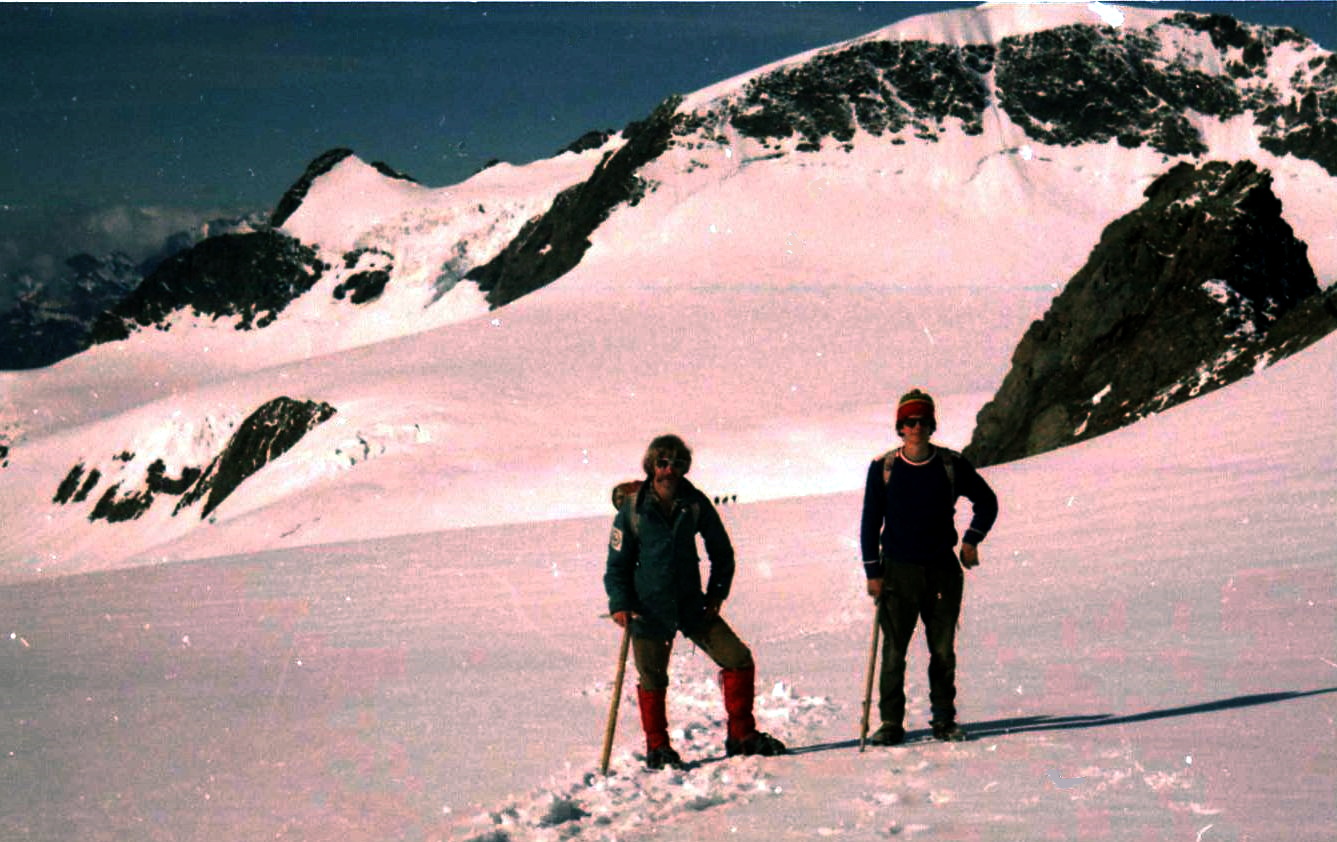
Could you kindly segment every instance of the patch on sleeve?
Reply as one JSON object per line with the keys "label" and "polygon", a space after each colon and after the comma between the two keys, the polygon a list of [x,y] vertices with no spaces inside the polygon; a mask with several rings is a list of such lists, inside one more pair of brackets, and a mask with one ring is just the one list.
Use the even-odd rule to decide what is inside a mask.
{"label": "patch on sleeve", "polygon": [[614,526],[611,531],[610,540],[610,548],[614,551],[621,551],[623,543],[623,534],[622,530]]}

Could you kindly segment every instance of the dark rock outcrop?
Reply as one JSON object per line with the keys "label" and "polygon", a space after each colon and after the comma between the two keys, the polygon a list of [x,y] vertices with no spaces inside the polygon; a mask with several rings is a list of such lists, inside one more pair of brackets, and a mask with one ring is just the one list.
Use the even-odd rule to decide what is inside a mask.
{"label": "dark rock outcrop", "polygon": [[270,230],[246,234],[231,234],[204,240],[193,248],[164,262],[129,295],[95,322],[89,334],[90,344],[126,339],[137,327],[164,327],[166,317],[175,312],[190,308],[195,314],[214,318],[238,316],[238,331],[267,326],[294,299],[311,288],[328,267],[317,258],[315,250],[290,237]]}
{"label": "dark rock outcrop", "polygon": [[217,218],[190,229],[179,231],[168,237],[160,249],[142,262],[139,267],[141,279],[150,275],[165,261],[193,247],[200,242],[209,238],[231,234],[251,233],[256,231],[265,230],[268,226],[269,212],[257,212],[237,217]]}
{"label": "dark rock outcrop", "polygon": [[871,41],[820,54],[808,62],[775,71],[750,81],[740,99],[728,107],[723,115],[742,135],[763,141],[799,136],[799,151],[816,151],[826,137],[842,143],[850,142],[859,127],[873,135],[895,134],[910,125],[921,139],[934,139],[946,117],[962,119],[966,133],[981,134],[983,116],[990,101],[985,76],[992,70],[996,49],[990,45],[951,46],[920,41]]}
{"label": "dark rock outcrop", "polygon": [[373,161],[369,165],[383,175],[396,180],[406,181],[413,184],[421,184],[418,180],[407,174],[395,169],[385,162],[379,161]]}
{"label": "dark rock outcrop", "polygon": [[174,510],[174,515],[201,500],[205,500],[200,518],[205,518],[247,478],[290,449],[307,433],[337,413],[331,404],[295,400],[281,396],[265,404],[249,416],[231,438],[221,454],[214,459],[184,494]]}
{"label": "dark rock outcrop", "polygon": [[96,321],[134,291],[139,284],[165,261],[210,237],[231,233],[247,233],[257,230],[263,224],[257,215],[209,220],[194,228],[177,232],[166,238],[161,247],[140,262],[119,251],[99,257],[83,252],[66,260],[67,272],[44,284],[30,283],[12,308],[0,314],[0,335],[7,338],[0,346],[0,370],[14,370],[44,367],[76,354],[89,346],[89,334]]}
{"label": "dark rock outcrop", "polygon": [[605,130],[595,130],[587,132],[565,147],[558,151],[559,155],[569,152],[578,153],[593,149],[598,149],[616,134],[612,129]]}
{"label": "dark rock outcrop", "polygon": [[350,302],[358,305],[371,302],[380,297],[391,278],[394,266],[394,256],[383,249],[365,248],[355,250],[344,255],[344,268],[352,272],[334,288],[332,295],[336,300],[343,300],[346,296]]}
{"label": "dark rock outcrop", "polygon": [[[134,487],[124,487],[125,480],[117,480],[101,491],[89,515],[89,521],[121,522],[137,519],[150,509],[158,498],[168,496],[179,498],[172,512],[173,516],[203,500],[201,519],[207,517],[246,479],[290,449],[307,433],[336,414],[335,408],[327,403],[279,397],[264,404],[244,420],[217,456],[206,467],[183,466],[176,476],[168,476],[165,462],[158,458],[148,468],[142,482],[136,481]],[[104,475],[98,468],[88,470],[83,461],[72,467],[60,484],[53,498],[54,503],[62,505],[82,503],[99,487]],[[124,452],[112,458],[113,462],[130,462],[135,455]]]}
{"label": "dark rock outcrop", "polygon": [[1332,330],[1332,295],[1320,293],[1303,243],[1296,239],[1271,188],[1271,175],[1248,162],[1177,165],[1147,188],[1145,205],[1108,225],[1086,264],[1069,282],[1042,319],[1032,324],[1013,356],[1012,366],[994,400],[982,408],[966,455],[978,465],[990,465],[1029,456],[1108,432],[1250,374],[1260,364],[1295,351]]}
{"label": "dark rock outcrop", "polygon": [[622,131],[626,142],[619,150],[606,156],[586,181],[559,193],[546,213],[529,221],[500,254],[491,261],[468,272],[465,277],[478,283],[493,308],[500,307],[559,278],[577,265],[590,245],[589,237],[620,203],[636,204],[647,189],[646,183],[635,173],[640,167],[659,156],[668,148],[677,120],[675,111],[682,98],[674,96],[665,101],[646,120],[631,123]]}
{"label": "dark rock outcrop", "polygon": [[[1269,60],[1280,45],[1308,46],[1309,42],[1295,30],[1247,25],[1225,16],[1182,12],[1145,31],[1079,24],[1004,38],[996,44],[951,45],[919,41],[866,40],[830,49],[803,63],[777,69],[751,80],[740,94],[690,116],[685,125],[712,140],[727,123],[743,135],[767,143],[794,138],[796,151],[816,151],[826,139],[849,146],[858,130],[902,144],[908,135],[934,141],[953,117],[966,134],[981,134],[986,113],[997,106],[1033,140],[1058,146],[1116,141],[1129,148],[1146,145],[1166,155],[1203,155],[1207,150],[1203,137],[1186,116],[1189,111],[1225,120],[1252,111],[1265,149],[1315,161],[1337,176],[1337,56],[1318,57],[1293,74],[1284,90],[1270,77]],[[1218,53],[1220,72],[1207,73],[1163,48],[1161,32],[1206,33]]]}

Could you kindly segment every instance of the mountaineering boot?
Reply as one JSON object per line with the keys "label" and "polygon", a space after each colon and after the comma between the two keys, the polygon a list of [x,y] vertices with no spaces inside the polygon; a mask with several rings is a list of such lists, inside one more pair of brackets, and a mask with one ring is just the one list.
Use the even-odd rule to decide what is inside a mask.
{"label": "mountaineering boot", "polygon": [[935,720],[930,723],[934,739],[946,742],[959,742],[967,740],[967,736],[963,729],[952,720],[939,721]]}
{"label": "mountaineering boot", "polygon": [[670,745],[667,727],[666,704],[667,690],[646,690],[638,684],[637,693],[641,720],[646,739],[646,766],[654,771],[668,766],[674,768],[682,768],[682,759]]}
{"label": "mountaineering boot", "polygon": [[726,738],[726,756],[775,756],[787,753],[787,748],[782,742],[765,732],[755,731],[752,735],[740,741],[733,738]]}
{"label": "mountaineering boot", "polygon": [[680,756],[671,746],[665,746],[648,751],[646,757],[646,767],[651,770],[660,770],[666,767],[674,769],[683,769],[684,765]]}
{"label": "mountaineering boot", "polygon": [[895,724],[884,722],[867,740],[868,745],[885,746],[891,746],[903,744],[905,737],[905,732],[903,727]]}
{"label": "mountaineering boot", "polygon": [[784,754],[787,750],[783,743],[768,734],[757,730],[753,710],[755,690],[755,667],[728,669],[720,671],[720,679],[728,719],[725,746],[727,756],[772,756]]}

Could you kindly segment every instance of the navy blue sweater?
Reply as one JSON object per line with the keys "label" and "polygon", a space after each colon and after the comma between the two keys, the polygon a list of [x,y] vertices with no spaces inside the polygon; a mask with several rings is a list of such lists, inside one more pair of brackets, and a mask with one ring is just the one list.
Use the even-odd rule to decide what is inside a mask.
{"label": "navy blue sweater", "polygon": [[936,447],[929,460],[918,465],[898,456],[893,457],[890,482],[884,483],[884,463],[882,458],[874,459],[868,468],[861,522],[861,550],[867,578],[881,578],[883,560],[922,565],[937,565],[953,559],[958,538],[955,522],[956,500],[963,496],[972,502],[972,520],[965,536],[965,543],[979,544],[993,525],[998,513],[997,497],[973,466],[961,454],[951,453],[954,483],[944,466],[942,449]]}

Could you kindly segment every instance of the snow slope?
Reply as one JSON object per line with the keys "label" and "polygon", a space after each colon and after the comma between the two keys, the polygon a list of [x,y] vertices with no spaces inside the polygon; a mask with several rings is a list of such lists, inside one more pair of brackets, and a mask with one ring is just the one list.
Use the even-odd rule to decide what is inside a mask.
{"label": "snow slope", "polygon": [[[973,740],[857,752],[856,741],[871,614],[857,559],[857,492],[723,506],[741,561],[727,616],[757,653],[760,722],[796,750],[792,758],[721,760],[723,710],[708,661],[685,644],[675,654],[669,709],[678,747],[700,766],[685,773],[639,771],[639,730],[628,681],[609,779],[594,775],[613,674],[618,630],[605,618],[600,582],[610,510],[600,516],[520,525],[459,529],[316,547],[278,549],[0,586],[0,671],[7,689],[0,704],[0,838],[20,840],[335,840],[776,839],[1331,840],[1337,806],[1337,588],[1331,527],[1337,512],[1336,340],[1330,339],[1251,378],[1112,435],[985,473],[1002,498],[1002,516],[970,578],[959,644],[962,717]],[[701,478],[724,461],[755,463],[783,475],[766,442],[694,436]],[[922,643],[911,649],[909,728],[922,736],[927,718]],[[328,501],[323,517],[358,520],[356,500]],[[870,429],[854,443],[866,456],[887,444],[887,432]],[[628,471],[640,452],[628,443],[606,456]],[[851,456],[844,471],[860,477],[865,463]]]}
{"label": "snow slope", "polygon": [[[1114,170],[1111,150],[1052,149],[1033,157],[989,153],[990,139],[957,135],[939,142],[951,154],[911,163],[915,149],[861,147],[792,166],[772,161],[737,164],[737,172],[698,186],[695,173],[664,181],[638,207],[619,211],[596,233],[586,260],[559,282],[493,313],[342,351],[284,362],[301,344],[300,320],[283,321],[255,336],[258,345],[238,345],[228,325],[139,335],[30,374],[1,376],[12,452],[0,503],[15,524],[0,537],[0,577],[74,572],[242,549],[328,542],[460,526],[548,519],[596,513],[625,465],[606,456],[611,446],[634,447],[666,428],[720,437],[730,444],[765,441],[767,455],[758,462],[717,460],[713,485],[750,501],[855,488],[843,466],[863,451],[852,443],[884,428],[886,403],[906,384],[920,384],[941,396],[959,447],[967,443],[972,417],[998,387],[1018,338],[1083,261],[1108,217],[1137,205],[1141,188],[1165,165],[1149,154],[1143,169]],[[77,461],[103,462],[182,423],[203,429],[217,416],[240,417],[280,394],[332,403],[340,413],[224,503],[208,526],[150,511],[152,528],[129,530],[86,524],[86,509],[49,506],[56,484]],[[1308,174],[1306,200],[1286,209],[1296,229],[1320,227],[1319,199],[1337,190],[1337,180]],[[319,516],[329,498],[356,497],[366,516],[349,522]],[[1308,240],[1321,283],[1330,283],[1337,269],[1317,238]],[[1275,160],[1283,202],[1294,159]],[[1016,201],[1029,208],[1026,215],[999,212]],[[288,343],[270,365],[264,349]],[[922,219],[951,220],[924,232]]]}

